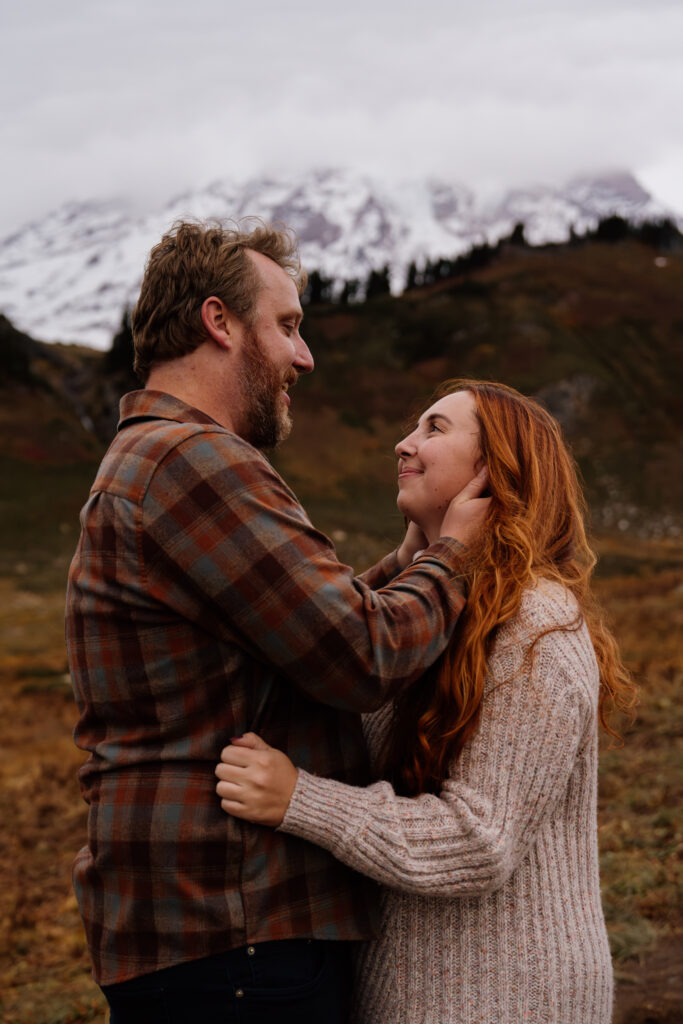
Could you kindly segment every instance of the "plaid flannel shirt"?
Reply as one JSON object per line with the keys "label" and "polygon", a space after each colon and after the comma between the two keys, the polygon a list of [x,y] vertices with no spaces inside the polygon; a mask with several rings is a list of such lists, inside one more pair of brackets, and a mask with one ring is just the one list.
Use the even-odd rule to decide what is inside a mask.
{"label": "plaid flannel shirt", "polygon": [[74,881],[97,980],[104,985],[249,943],[285,938],[364,939],[375,933],[375,888],[323,850],[291,836],[231,818],[222,811],[215,790],[214,767],[230,737],[253,729],[308,771],[363,786],[370,780],[358,713],[377,708],[397,686],[416,678],[443,648],[464,602],[457,578],[460,544],[442,538],[402,574],[392,554],[361,579],[337,561],[331,541],[314,529],[294,495],[262,454],[200,411],[160,392],[137,391],[122,398],[120,429],[102,463],[81,517],[81,538],[71,566],[67,597],[67,647],[79,714],[74,738],[90,755],[78,775],[89,810],[87,844],[75,858]]}

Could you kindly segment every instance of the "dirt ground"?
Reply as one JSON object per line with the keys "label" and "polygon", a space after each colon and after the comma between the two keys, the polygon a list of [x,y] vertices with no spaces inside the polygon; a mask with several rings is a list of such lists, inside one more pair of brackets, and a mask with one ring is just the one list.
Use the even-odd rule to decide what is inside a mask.
{"label": "dirt ground", "polygon": [[[0,581],[0,815],[3,825],[0,839],[0,1020],[6,1024],[71,1024],[106,1020],[104,1001],[92,980],[78,913],[70,882],[70,865],[85,833],[85,811],[75,778],[81,756],[70,740],[75,714],[66,668],[62,634],[62,591],[32,592],[21,579]],[[614,1024],[671,1024],[683,1021],[683,925],[680,866],[683,834],[675,809],[681,805],[683,655],[680,642],[683,624],[683,586],[678,569],[607,581],[601,586],[627,656],[643,686],[640,718],[621,751],[606,751],[602,765],[600,823],[604,900],[615,960],[618,993]]]}
{"label": "dirt ground", "polygon": [[642,963],[628,963],[617,971],[617,1004],[612,1024],[680,1024],[683,1020],[683,933],[679,932],[661,943]]}

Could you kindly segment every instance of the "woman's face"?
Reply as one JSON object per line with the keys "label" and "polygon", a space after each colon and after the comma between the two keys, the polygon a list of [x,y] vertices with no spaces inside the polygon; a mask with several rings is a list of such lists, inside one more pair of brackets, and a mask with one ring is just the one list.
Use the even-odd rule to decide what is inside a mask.
{"label": "woman's face", "polygon": [[414,431],[397,445],[399,494],[396,502],[400,512],[420,527],[431,542],[439,538],[442,519],[450,502],[481,467],[479,441],[480,435],[474,396],[467,390],[442,397],[422,415]]}

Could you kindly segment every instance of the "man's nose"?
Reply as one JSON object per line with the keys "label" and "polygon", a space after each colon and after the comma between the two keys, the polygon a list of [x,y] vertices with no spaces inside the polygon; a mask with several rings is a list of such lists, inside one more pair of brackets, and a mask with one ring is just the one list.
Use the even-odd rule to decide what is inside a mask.
{"label": "man's nose", "polygon": [[298,335],[294,362],[293,365],[299,374],[310,373],[314,368],[314,359],[305,341]]}

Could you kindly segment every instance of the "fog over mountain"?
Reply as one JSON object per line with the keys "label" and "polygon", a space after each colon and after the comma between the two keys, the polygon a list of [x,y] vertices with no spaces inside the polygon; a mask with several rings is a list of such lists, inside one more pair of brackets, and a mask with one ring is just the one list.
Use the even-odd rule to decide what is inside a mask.
{"label": "fog over mountain", "polygon": [[297,0],[292,4],[269,0],[227,5],[221,0],[117,0],[116,4],[95,0],[27,0],[4,6],[0,46],[0,119],[3,125],[3,187],[0,191],[0,237],[74,199],[100,202],[122,196],[144,214],[168,195],[201,187],[228,174],[243,182],[269,175],[295,177],[314,167],[350,167],[383,179],[436,177],[465,183],[492,197],[531,180],[558,187],[569,178],[610,168],[629,168],[652,194],[683,214],[683,138],[681,131],[683,4],[672,0],[494,0],[425,0],[417,6],[404,0]]}
{"label": "fog over mountain", "polygon": [[298,231],[304,265],[334,279],[338,290],[346,279],[366,280],[370,270],[390,266],[392,290],[399,292],[404,287],[408,264],[442,257],[451,258],[485,241],[493,243],[510,234],[517,223],[524,222],[527,241],[533,245],[566,240],[572,229],[579,233],[595,227],[601,218],[616,213],[633,222],[663,218],[671,212],[653,199],[630,174],[616,173],[575,179],[562,188],[543,186],[518,189],[485,201],[467,188],[435,179],[416,179],[390,184],[384,179],[345,170],[324,169],[293,177],[217,181],[208,187],[176,197],[141,217],[118,201],[67,204],[0,241],[0,309],[20,329],[41,340],[75,342],[98,348],[108,347],[125,310],[135,303],[147,252],[177,218],[237,218],[258,215],[269,221],[281,221]]}

